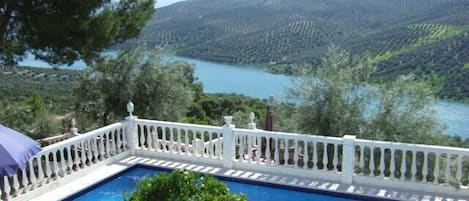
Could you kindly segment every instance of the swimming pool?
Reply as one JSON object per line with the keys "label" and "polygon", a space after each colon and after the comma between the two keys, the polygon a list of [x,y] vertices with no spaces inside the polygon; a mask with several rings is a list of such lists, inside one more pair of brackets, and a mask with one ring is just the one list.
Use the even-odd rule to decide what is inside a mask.
{"label": "swimming pool", "polygon": [[[242,193],[246,194],[249,201],[292,201],[296,200],[301,201],[320,201],[324,200],[331,201],[345,201],[368,200],[378,200],[368,197],[360,197],[349,194],[340,194],[346,197],[340,197],[330,196],[331,192],[324,192],[330,195],[318,194],[317,190],[283,186],[259,182],[236,179],[224,177],[218,177],[218,179],[223,180],[228,186],[233,193]],[[88,188],[81,191],[65,199],[67,201],[119,201],[123,200],[123,192],[129,193],[136,188],[136,183],[145,176],[153,176],[159,172],[172,170],[168,169],[157,168],[137,165],[113,176]]]}

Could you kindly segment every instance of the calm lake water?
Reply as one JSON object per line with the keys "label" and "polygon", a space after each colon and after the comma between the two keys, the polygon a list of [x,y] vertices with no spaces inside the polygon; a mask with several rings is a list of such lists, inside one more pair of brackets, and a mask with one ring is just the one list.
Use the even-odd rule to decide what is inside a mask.
{"label": "calm lake water", "polygon": [[[289,76],[268,73],[261,67],[250,65],[238,65],[224,64],[174,56],[165,56],[162,61],[183,60],[195,66],[195,74],[204,85],[204,91],[208,93],[234,93],[259,98],[267,98],[272,95],[281,100],[285,98],[285,87],[291,84],[291,77]],[[469,104],[456,102],[440,101],[435,106],[440,120],[448,126],[447,134],[452,135],[459,135],[465,138],[469,138]],[[32,57],[29,57],[19,64],[22,65],[50,68],[49,64],[36,60]],[[83,62],[77,62],[69,67],[63,67],[66,69],[74,69],[76,70],[83,69],[85,65]]]}

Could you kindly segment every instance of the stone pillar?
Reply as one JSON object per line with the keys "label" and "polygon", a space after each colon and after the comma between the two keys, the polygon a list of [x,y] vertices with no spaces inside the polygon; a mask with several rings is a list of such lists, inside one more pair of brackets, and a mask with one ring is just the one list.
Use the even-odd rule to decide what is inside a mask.
{"label": "stone pillar", "polygon": [[346,135],[343,137],[342,162],[342,178],[341,180],[343,184],[351,184],[353,183],[354,165],[355,167],[354,161],[355,163],[355,141],[356,137],[352,135]]}
{"label": "stone pillar", "polygon": [[127,110],[129,114],[130,115],[126,117],[124,121],[127,125],[126,124],[127,141],[131,155],[135,155],[135,151],[138,145],[138,140],[137,125],[136,121],[138,118],[139,117],[135,116],[132,114],[134,110],[134,105],[130,100],[127,105]]}
{"label": "stone pillar", "polygon": [[225,121],[225,125],[224,125],[222,130],[223,136],[223,167],[226,168],[232,168],[233,163],[235,146],[234,139],[234,131],[235,125],[232,124],[232,121],[233,117],[231,116],[226,116],[224,117]]}

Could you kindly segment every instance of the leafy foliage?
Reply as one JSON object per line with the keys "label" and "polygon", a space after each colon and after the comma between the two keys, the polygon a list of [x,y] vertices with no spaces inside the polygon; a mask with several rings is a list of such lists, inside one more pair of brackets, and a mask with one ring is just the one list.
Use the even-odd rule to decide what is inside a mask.
{"label": "leafy foliage", "polygon": [[44,98],[39,95],[35,93],[30,97],[20,102],[8,105],[4,107],[0,107],[0,122],[5,125],[20,131],[35,139],[39,139],[43,138],[48,137],[55,134],[59,131],[59,123],[53,119],[49,112],[51,106],[46,104]]}
{"label": "leafy foliage", "polygon": [[113,115],[120,118],[126,115],[125,106],[130,99],[136,105],[135,112],[144,118],[175,121],[185,116],[186,109],[192,101],[195,89],[199,88],[195,82],[192,66],[184,62],[177,62],[161,63],[157,53],[155,52],[146,52],[144,47],[140,47],[135,49],[127,49],[119,52],[116,58],[106,58],[98,62],[95,67],[85,72],[81,77],[78,84],[74,90],[74,94],[77,99],[77,105],[78,113],[84,112],[90,121],[99,117],[102,125],[106,125]]}
{"label": "leafy foliage", "polygon": [[380,140],[416,143],[426,143],[433,144],[443,143],[442,127],[435,117],[432,105],[434,100],[432,92],[425,83],[420,82],[412,75],[401,76],[394,81],[382,83],[378,86],[370,85],[369,76],[376,70],[371,59],[367,58],[352,62],[348,53],[332,46],[323,61],[322,66],[312,73],[304,73],[289,90],[290,97],[295,101],[299,102],[298,112],[295,116],[300,131],[310,133],[329,136],[342,136],[346,134],[355,134],[362,138]]}
{"label": "leafy foliage", "polygon": [[40,68],[22,67],[18,67],[16,68],[10,68],[0,71],[0,101],[4,101],[6,103],[11,103],[20,102],[30,97],[31,95],[36,93],[45,99],[46,104],[51,104],[52,102],[54,107],[50,108],[52,113],[59,113],[63,114],[68,112],[72,107],[70,103],[73,99],[67,94],[71,93],[72,84],[79,74],[78,71],[68,70],[60,70]]}
{"label": "leafy foliage", "polygon": [[188,171],[175,170],[171,174],[165,173],[160,173],[153,178],[145,177],[142,181],[138,182],[136,190],[126,197],[126,201],[151,201],[155,200],[162,201],[174,201],[178,200],[193,201],[246,201],[247,199],[245,195],[240,194],[240,195],[231,193],[227,186],[223,182],[216,180],[213,176],[207,175],[200,175],[196,173]]}
{"label": "leafy foliage", "polygon": [[0,6],[0,53],[1,64],[11,65],[22,59],[27,51],[52,64],[66,64],[82,58],[89,63],[99,57],[100,52],[114,44],[137,36],[144,25],[154,14],[154,0],[122,0],[117,2],[108,0],[95,0],[91,1],[73,0],[63,1],[59,0],[49,1],[22,1],[1,1]]}
{"label": "leafy foliage", "polygon": [[248,114],[253,111],[258,119],[261,119],[258,123],[258,125],[263,125],[262,120],[263,116],[265,112],[266,104],[263,100],[240,95],[228,94],[203,94],[198,98],[196,98],[189,108],[187,114],[187,116],[184,120],[185,122],[214,125],[223,125],[224,123],[223,116],[232,115],[234,116],[234,123],[239,127],[246,127],[248,122]]}

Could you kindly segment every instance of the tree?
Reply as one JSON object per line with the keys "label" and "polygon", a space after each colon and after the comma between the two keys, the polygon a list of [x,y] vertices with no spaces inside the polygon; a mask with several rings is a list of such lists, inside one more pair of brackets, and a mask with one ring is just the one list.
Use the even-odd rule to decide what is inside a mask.
{"label": "tree", "polygon": [[193,67],[185,62],[172,62],[162,63],[157,52],[153,51],[147,51],[143,45],[137,48],[128,48],[120,51],[115,58],[109,57],[104,58],[98,61],[94,67],[84,72],[81,77],[74,90],[74,95],[77,101],[76,106],[79,114],[85,114],[84,117],[92,122],[98,117],[101,121],[100,125],[107,125],[110,119],[114,115],[120,118],[126,115],[125,106],[130,99],[136,106],[135,113],[144,118],[177,121],[186,114],[187,109],[192,101],[194,96],[194,91],[199,88],[193,75]]}
{"label": "tree", "polygon": [[[368,72],[372,66],[367,63],[363,65],[360,71],[350,67],[351,63],[349,53],[332,46],[328,51],[327,56],[323,58],[322,65],[314,71],[311,71],[311,67],[306,66],[302,66],[301,75],[298,79],[294,80],[293,85],[287,91],[288,96],[294,101],[299,103],[299,107],[297,115],[300,131],[322,135],[331,136],[342,136],[346,134],[358,134],[361,126],[365,124],[365,109],[370,100],[366,89],[364,85],[369,76]],[[367,59],[362,62],[369,62]]]}
{"label": "tree", "polygon": [[144,25],[154,15],[154,0],[121,0],[117,2],[109,0],[94,0],[90,1],[74,0],[52,0],[48,1],[28,0],[7,0],[0,3],[0,59],[3,65],[14,65],[24,57],[26,53],[30,52],[38,58],[53,64],[71,64],[74,60],[83,59],[89,64],[99,57],[100,52],[114,44],[137,36]]}
{"label": "tree", "polygon": [[5,107],[0,107],[0,122],[5,125],[20,131],[35,139],[40,139],[51,136],[59,132],[59,122],[53,119],[49,112],[51,108],[45,102],[43,97],[38,94],[33,94],[32,96],[18,103],[10,104]]}
{"label": "tree", "polygon": [[200,175],[196,173],[188,171],[175,170],[171,174],[165,173],[160,173],[153,178],[146,177],[137,184],[137,189],[129,195],[126,196],[125,200],[130,201],[175,201],[179,200],[196,201],[246,201],[247,199],[245,195],[231,193],[226,184],[217,180],[213,176],[207,175]]}
{"label": "tree", "polygon": [[372,83],[369,78],[376,70],[373,61],[367,57],[355,61],[351,60],[348,52],[341,50],[336,47],[331,47],[319,68],[311,72],[311,68],[305,69],[301,76],[296,80],[288,92],[291,99],[299,104],[295,117],[298,129],[303,132],[329,136],[355,135],[368,139],[418,143],[439,144],[444,143],[443,127],[438,121],[433,110],[434,94],[427,83],[417,80],[413,74],[401,76],[395,80],[378,83]]}

